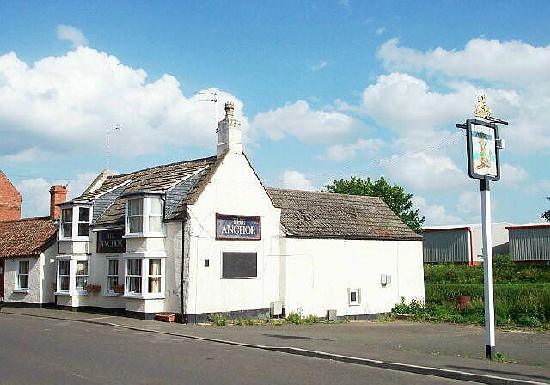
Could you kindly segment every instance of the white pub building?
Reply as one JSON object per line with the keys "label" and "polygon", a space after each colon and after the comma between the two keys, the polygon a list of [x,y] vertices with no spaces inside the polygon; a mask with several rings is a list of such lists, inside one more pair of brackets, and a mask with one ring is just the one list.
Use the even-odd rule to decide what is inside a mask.
{"label": "white pub building", "polygon": [[402,298],[424,300],[422,238],[409,229],[379,198],[270,188],[263,185],[243,152],[240,123],[234,116],[233,103],[225,103],[225,119],[219,122],[217,156],[169,164],[120,175],[100,174],[81,196],[61,205],[62,213],[59,229],[58,254],[52,262],[55,280],[51,284],[57,306],[120,312],[141,318],[151,318],[162,312],[173,312],[188,322],[204,321],[213,313],[223,313],[230,317],[254,317],[264,314],[278,315],[292,311],[325,316],[328,310],[335,310],[339,317],[364,318],[389,311]]}

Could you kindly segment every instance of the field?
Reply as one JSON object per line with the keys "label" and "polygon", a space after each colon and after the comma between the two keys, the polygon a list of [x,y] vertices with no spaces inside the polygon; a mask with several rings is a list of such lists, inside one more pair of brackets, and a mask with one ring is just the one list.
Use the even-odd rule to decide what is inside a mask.
{"label": "field", "polygon": [[[403,302],[395,307],[393,312],[410,314],[414,319],[423,320],[480,324],[484,324],[484,307],[483,268],[458,265],[444,264],[446,265],[425,265],[425,276],[426,298],[425,304],[415,302],[408,304]],[[495,311],[496,325],[501,326],[523,326],[550,329],[550,266],[517,266],[512,264],[508,256],[498,256],[494,262],[494,285]],[[471,296],[471,303],[462,310],[457,310],[456,301],[457,296]]]}

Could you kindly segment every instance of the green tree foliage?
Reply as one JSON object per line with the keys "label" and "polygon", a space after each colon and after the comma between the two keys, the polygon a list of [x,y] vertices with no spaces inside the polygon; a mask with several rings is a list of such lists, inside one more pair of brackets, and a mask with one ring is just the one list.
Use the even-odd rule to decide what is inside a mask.
{"label": "green tree foliage", "polygon": [[[542,212],[541,218],[545,219],[546,221],[550,222],[550,209],[548,210],[543,213]],[[550,202],[550,197],[548,197],[547,198]]]}
{"label": "green tree foliage", "polygon": [[362,195],[380,197],[399,218],[413,230],[416,232],[421,232],[421,227],[425,220],[425,217],[420,215],[419,210],[414,208],[412,200],[413,194],[405,192],[403,187],[396,185],[391,185],[382,177],[373,182],[370,178],[364,179],[357,177],[352,177],[349,179],[334,180],[332,184],[325,186],[327,192],[355,195]]}

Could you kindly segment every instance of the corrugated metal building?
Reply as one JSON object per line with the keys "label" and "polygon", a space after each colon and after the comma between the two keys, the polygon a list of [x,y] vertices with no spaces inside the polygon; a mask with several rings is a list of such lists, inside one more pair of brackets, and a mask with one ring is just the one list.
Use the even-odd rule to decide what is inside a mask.
{"label": "corrugated metal building", "polygon": [[[478,264],[482,262],[482,230],[480,224],[471,224],[467,225],[439,226],[424,227],[423,232],[424,239],[423,243],[424,263],[453,263]],[[503,222],[504,223],[493,223],[492,229],[493,241],[493,255],[506,254],[509,252],[508,243],[508,231],[505,229],[512,224]]]}
{"label": "corrugated metal building", "polygon": [[531,224],[516,226],[511,226],[507,227],[509,232],[510,246],[510,251],[513,261],[520,263],[535,263],[550,264],[550,224]]}

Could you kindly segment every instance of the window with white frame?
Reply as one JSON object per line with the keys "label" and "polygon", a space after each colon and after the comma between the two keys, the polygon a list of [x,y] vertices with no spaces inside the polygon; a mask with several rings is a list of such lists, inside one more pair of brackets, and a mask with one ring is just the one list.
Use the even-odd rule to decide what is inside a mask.
{"label": "window with white frame", "polygon": [[65,238],[71,238],[72,236],[73,209],[71,208],[63,208],[62,211],[61,221],[62,223],[61,227],[62,231],[62,237]]}
{"label": "window with white frame", "polygon": [[162,235],[163,231],[163,200],[157,196],[147,196],[149,197],[131,198],[127,200],[126,209],[126,235],[142,235],[149,236]]}
{"label": "window with white frame", "polygon": [[162,218],[163,216],[162,203],[161,199],[157,198],[148,198],[149,204],[149,232],[154,233],[162,233]]}
{"label": "window with white frame", "polygon": [[127,258],[126,261],[125,295],[132,296],[155,297],[163,296],[164,290],[164,258]]}
{"label": "window with white frame", "polygon": [[130,258],[126,260],[126,285],[125,287],[126,293],[130,295],[135,294],[142,294],[142,259]]}
{"label": "window with white frame", "polygon": [[24,290],[26,290],[30,287],[28,286],[29,280],[29,261],[27,260],[22,260],[18,262],[17,279],[17,289]]}
{"label": "window with white frame", "polygon": [[90,208],[88,207],[79,207],[78,210],[77,236],[83,236],[88,237],[89,235],[90,219]]}
{"label": "window with white frame", "polygon": [[59,260],[58,263],[58,292],[69,292],[70,288],[70,260]]}
{"label": "window with white frame", "polygon": [[148,285],[148,293],[161,293],[162,289],[162,268],[161,270],[162,264],[161,259],[149,259]]}
{"label": "window with white frame", "polygon": [[107,284],[106,289],[107,293],[111,294],[115,294],[115,286],[119,286],[119,259],[109,258],[107,261]]}
{"label": "window with white frame", "polygon": [[359,305],[360,303],[360,289],[348,289],[348,302],[350,306],[355,305]]}
{"label": "window with white frame", "polygon": [[144,232],[143,225],[143,210],[144,198],[139,198],[137,199],[129,199],[127,202],[127,229],[129,234],[136,234]]}
{"label": "window with white frame", "polygon": [[61,238],[69,239],[80,238],[78,239],[88,238],[91,219],[91,207],[75,206],[74,207],[64,208],[62,209],[61,222]]}
{"label": "window with white frame", "polygon": [[75,279],[76,285],[76,290],[78,291],[82,291],[86,290],[86,287],[88,283],[88,261],[76,261],[76,276],[75,274],[76,280]]}

